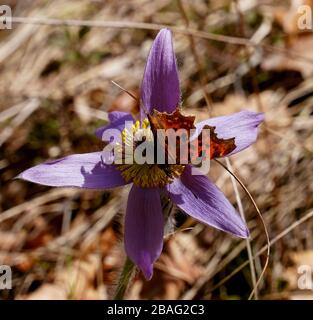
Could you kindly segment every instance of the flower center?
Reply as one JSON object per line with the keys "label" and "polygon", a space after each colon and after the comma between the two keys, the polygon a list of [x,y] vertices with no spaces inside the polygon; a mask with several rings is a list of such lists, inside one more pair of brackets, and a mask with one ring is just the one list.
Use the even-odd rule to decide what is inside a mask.
{"label": "flower center", "polygon": [[144,143],[148,146],[151,143],[152,148],[154,148],[154,136],[149,124],[149,120],[145,119],[140,127],[140,121],[135,122],[130,129],[125,128],[122,132],[122,144],[120,144],[120,153],[122,156],[123,164],[116,164],[116,167],[120,170],[122,175],[126,182],[132,182],[137,186],[144,188],[161,187],[173,182],[174,179],[179,177],[183,172],[186,166],[178,164],[137,163],[134,154],[135,148]]}

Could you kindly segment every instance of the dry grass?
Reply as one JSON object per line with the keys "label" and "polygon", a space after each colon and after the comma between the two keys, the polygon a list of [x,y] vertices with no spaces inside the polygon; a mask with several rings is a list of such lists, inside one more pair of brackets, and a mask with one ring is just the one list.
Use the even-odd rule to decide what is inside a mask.
{"label": "dry grass", "polygon": [[[114,109],[135,112],[139,109],[135,101],[112,84],[111,79],[137,96],[147,54],[157,29],[164,25],[172,26],[181,80],[183,105],[186,112],[196,114],[198,119],[229,113],[244,109],[265,111],[267,121],[261,127],[258,142],[247,150],[231,158],[232,169],[249,189],[265,220],[271,240],[271,252],[269,266],[256,291],[259,298],[291,299],[300,296],[313,297],[311,292],[299,292],[296,283],[298,265],[311,263],[313,217],[313,126],[312,107],[313,85],[313,62],[308,54],[313,48],[313,34],[302,34],[286,27],[293,24],[295,14],[286,2],[258,1],[179,1],[166,0],[96,1],[6,1],[14,10],[14,16],[18,17],[12,31],[0,30],[0,168],[1,172],[0,199],[0,264],[10,264],[13,269],[13,290],[1,290],[0,297],[6,299],[106,299],[111,298],[124,257],[122,242],[122,222],[128,190],[122,189],[104,192],[49,188],[13,179],[21,171],[37,163],[69,154],[101,150],[102,144],[93,135],[95,129],[106,121],[107,111]],[[266,262],[266,239],[263,226],[248,196],[240,187],[236,190],[228,172],[217,164],[212,164],[210,175],[245,216],[251,232],[249,243],[197,223],[178,211],[165,240],[164,252],[155,267],[155,277],[146,283],[140,274],[136,275],[126,298],[171,299],[247,299]]]}

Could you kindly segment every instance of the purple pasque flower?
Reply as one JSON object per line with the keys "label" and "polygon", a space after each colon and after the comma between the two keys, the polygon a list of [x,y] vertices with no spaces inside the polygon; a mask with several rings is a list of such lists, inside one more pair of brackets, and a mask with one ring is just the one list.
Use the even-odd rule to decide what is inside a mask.
{"label": "purple pasque flower", "polygon": [[[132,183],[131,190],[129,194],[125,219],[125,233],[124,237],[126,253],[129,257],[142,271],[147,279],[151,279],[153,272],[153,265],[160,255],[163,247],[163,236],[164,222],[160,197],[161,193],[165,192],[168,196],[179,208],[192,217],[206,224],[227,232],[238,237],[245,238],[249,236],[248,229],[232,205],[214,183],[206,175],[191,175],[191,166],[185,165],[177,171],[173,169],[173,177],[166,183],[158,183],[159,179],[164,173],[162,168],[156,167],[150,170],[136,171],[136,175],[128,175],[114,164],[105,164],[102,160],[102,151],[83,154],[78,154],[40,164],[21,173],[18,178],[45,185],[60,187],[75,187],[91,189],[104,189],[117,187]],[[141,87],[141,98],[142,102],[141,119],[145,117],[145,113],[151,113],[155,109],[163,112],[172,113],[180,103],[180,92],[178,74],[171,33],[168,29],[162,29],[158,34],[151,48],[147,62]],[[205,125],[214,126],[218,136],[223,139],[234,138],[236,147],[230,154],[236,153],[250,146],[257,139],[257,128],[264,118],[263,114],[246,111],[242,111],[231,115],[208,119],[195,125],[199,133]],[[110,123],[105,127],[98,129],[96,133],[100,138],[106,129],[113,128],[123,131],[126,121],[135,121],[130,114],[122,112],[110,112],[109,117]],[[150,183],[150,178],[157,178],[157,183]]]}

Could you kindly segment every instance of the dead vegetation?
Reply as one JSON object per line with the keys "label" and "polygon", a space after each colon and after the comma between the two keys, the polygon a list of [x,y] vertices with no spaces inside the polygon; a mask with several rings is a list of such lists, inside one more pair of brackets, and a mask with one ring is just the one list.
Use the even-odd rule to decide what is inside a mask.
{"label": "dead vegetation", "polygon": [[[247,150],[231,158],[232,168],[249,189],[261,211],[272,242],[269,266],[257,292],[259,298],[290,299],[301,297],[312,298],[312,291],[302,291],[297,288],[297,266],[312,265],[313,195],[313,112],[312,108],[313,86],[312,32],[303,33],[296,28],[298,1],[230,1],[123,0],[112,1],[11,1],[6,2],[12,6],[15,17],[24,17],[23,22],[14,24],[12,31],[0,30],[0,168],[1,172],[0,199],[0,263],[13,266],[13,290],[0,290],[2,299],[106,299],[111,298],[124,257],[122,242],[122,224],[127,190],[93,191],[49,188],[13,179],[17,174],[36,163],[70,154],[101,150],[102,144],[94,135],[94,130],[107,120],[107,111],[116,109],[136,113],[139,105],[112,84],[112,79],[137,95],[146,57],[158,24],[173,26],[175,46],[180,72],[183,106],[186,113],[196,114],[198,118],[228,114],[244,109],[266,112],[266,122],[261,127],[258,142]],[[166,236],[164,251],[156,265],[154,278],[148,283],[138,273],[127,293],[127,298],[134,299],[246,299],[254,286],[248,261],[247,243],[197,223],[180,212],[176,212],[172,231]],[[266,240],[260,219],[246,194],[238,187],[240,201],[252,235],[251,242],[256,278],[260,276],[265,260]],[[217,164],[212,164],[210,175],[238,207],[230,175]],[[84,21],[117,21],[115,27],[85,26]],[[31,23],[31,17],[60,19],[53,23]],[[80,21],[79,26],[62,23],[62,19]],[[140,26],[117,27],[133,22],[144,23]],[[202,30],[199,34],[187,30]],[[302,3],[313,6],[310,0]]]}

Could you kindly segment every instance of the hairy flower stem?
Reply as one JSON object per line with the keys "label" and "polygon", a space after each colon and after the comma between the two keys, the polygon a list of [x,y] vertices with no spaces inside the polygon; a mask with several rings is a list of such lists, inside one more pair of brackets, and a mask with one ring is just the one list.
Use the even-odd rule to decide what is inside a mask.
{"label": "hairy flower stem", "polygon": [[124,264],[118,283],[113,299],[114,300],[123,300],[124,298],[125,293],[128,287],[132,274],[133,274],[134,266],[133,262],[127,257]]}

